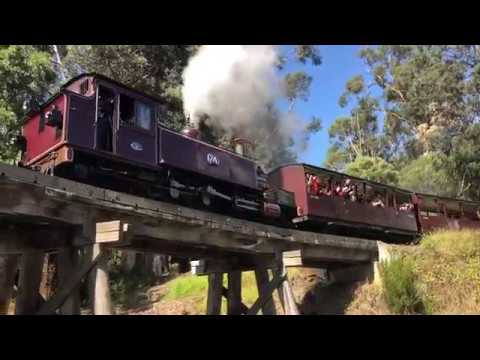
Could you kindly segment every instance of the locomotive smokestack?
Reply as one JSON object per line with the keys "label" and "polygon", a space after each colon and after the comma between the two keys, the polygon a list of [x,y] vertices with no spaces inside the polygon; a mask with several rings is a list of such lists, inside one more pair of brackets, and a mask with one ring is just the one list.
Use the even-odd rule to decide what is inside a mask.
{"label": "locomotive smokestack", "polygon": [[232,143],[234,148],[234,151],[238,154],[242,156],[251,156],[251,151],[252,143],[245,139],[243,138],[237,137],[232,139]]}
{"label": "locomotive smokestack", "polygon": [[239,143],[236,143],[235,146],[235,152],[238,154],[243,156],[244,154],[244,148],[243,144]]}
{"label": "locomotive smokestack", "polygon": [[180,133],[191,138],[197,139],[200,137],[200,133],[198,129],[191,125],[190,117],[187,117],[187,124],[183,130]]}
{"label": "locomotive smokestack", "polygon": [[194,139],[198,139],[200,135],[200,132],[195,128],[188,126],[181,131],[181,134]]}

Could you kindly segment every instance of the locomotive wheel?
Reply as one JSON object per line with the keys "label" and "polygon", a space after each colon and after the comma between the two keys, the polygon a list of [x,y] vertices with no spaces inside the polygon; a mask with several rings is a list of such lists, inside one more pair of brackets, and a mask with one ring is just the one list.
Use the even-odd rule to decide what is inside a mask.
{"label": "locomotive wheel", "polygon": [[212,203],[212,199],[210,194],[207,191],[203,190],[201,192],[201,200],[203,205],[207,207],[210,207]]}
{"label": "locomotive wheel", "polygon": [[178,189],[171,187],[170,186],[169,193],[170,197],[176,200],[178,200],[180,196],[180,191]]}

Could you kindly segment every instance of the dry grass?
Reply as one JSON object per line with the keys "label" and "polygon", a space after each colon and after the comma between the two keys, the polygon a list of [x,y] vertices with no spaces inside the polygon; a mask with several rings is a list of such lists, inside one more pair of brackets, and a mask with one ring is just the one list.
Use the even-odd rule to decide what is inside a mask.
{"label": "dry grass", "polygon": [[391,315],[383,296],[381,287],[375,284],[364,283],[356,289],[354,293],[353,300],[346,309],[345,314],[348,315]]}
{"label": "dry grass", "polygon": [[427,235],[423,240],[420,246],[420,251],[413,255],[415,266],[415,271],[419,276],[419,286],[426,295],[433,314],[480,314],[480,231],[465,230],[461,231],[453,231],[449,230]]}
{"label": "dry grass", "polygon": [[[426,313],[435,314],[480,314],[480,231],[465,230],[459,231],[445,230],[425,235],[419,246],[396,246],[391,248],[392,253],[408,260],[412,263],[415,276],[415,285],[421,295],[425,308]],[[348,314],[386,314],[390,313],[385,301],[382,287],[372,284],[364,284],[355,291],[354,299],[346,310]]]}

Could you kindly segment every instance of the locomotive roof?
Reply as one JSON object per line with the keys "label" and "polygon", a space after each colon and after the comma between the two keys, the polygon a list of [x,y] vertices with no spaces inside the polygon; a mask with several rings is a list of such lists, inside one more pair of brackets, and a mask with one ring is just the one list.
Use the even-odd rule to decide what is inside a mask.
{"label": "locomotive roof", "polygon": [[[83,73],[79,75],[72,78],[62,85],[61,86],[59,91],[55,93],[51,96],[43,103],[39,105],[39,109],[47,105],[53,101],[58,95],[70,85],[74,82],[84,77],[92,76],[95,78],[112,83],[119,87],[138,93],[156,102],[164,104],[165,102],[160,98],[143,92],[121,83],[106,76],[96,73],[90,72],[92,73]],[[24,121],[29,117],[33,115],[38,112],[38,109],[32,109],[26,113]]]}
{"label": "locomotive roof", "polygon": [[158,97],[144,92],[124,84],[106,76],[95,72],[88,73],[83,73],[77,76],[72,78],[60,87],[63,90],[74,82],[84,77],[92,76],[92,77],[106,81],[115,84],[115,85],[131,91],[136,92],[157,102],[164,103],[162,99]]}
{"label": "locomotive roof", "polygon": [[432,194],[421,193],[389,185],[384,184],[350,175],[327,169],[309,164],[303,163],[289,163],[275,168],[272,172],[277,170],[283,167],[297,165],[303,166],[304,168],[319,172],[330,174],[334,176],[341,177],[347,177],[354,180],[367,183],[373,186],[383,188],[387,188],[397,192],[400,192],[406,194],[413,194],[417,195],[421,197],[431,198],[435,198],[440,200],[447,201],[461,202],[465,204],[476,206],[480,206],[480,202],[451,198],[443,196],[439,196]]}

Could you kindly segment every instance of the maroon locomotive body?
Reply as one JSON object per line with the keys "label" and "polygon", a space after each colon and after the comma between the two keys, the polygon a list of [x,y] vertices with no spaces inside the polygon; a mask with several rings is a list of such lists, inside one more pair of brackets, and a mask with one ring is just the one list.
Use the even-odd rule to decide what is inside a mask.
{"label": "maroon locomotive body", "polygon": [[217,147],[197,139],[190,130],[180,133],[171,130],[162,125],[166,113],[164,105],[160,99],[144,94],[98,74],[84,74],[71,80],[62,87],[59,93],[38,110],[30,112],[24,122],[22,130],[25,145],[20,165],[46,173],[71,178],[96,185],[111,187],[115,185],[115,190],[126,191],[150,197],[154,197],[166,189],[169,196],[177,199],[185,195],[197,197],[208,207],[216,200],[229,202],[245,210],[278,216],[281,207],[265,200],[266,176],[254,160],[224,148]]}
{"label": "maroon locomotive body", "polygon": [[[61,91],[40,110],[30,113],[24,123],[22,135],[26,138],[26,149],[21,160],[24,166],[36,166],[43,172],[50,172],[52,168],[74,162],[74,158],[77,153],[90,154],[121,162],[126,162],[150,169],[163,165],[173,165],[183,170],[210,176],[245,187],[257,189],[257,166],[254,161],[234,153],[185,136],[157,125],[161,121],[163,105],[160,100],[133,90],[112,80],[99,75],[83,75],[70,81],[62,87]],[[111,113],[110,128],[103,132],[99,125],[100,102],[111,100]],[[38,119],[52,111],[53,104],[57,104],[61,120],[54,126],[47,126]],[[110,141],[104,141],[101,137],[108,137]]]}

